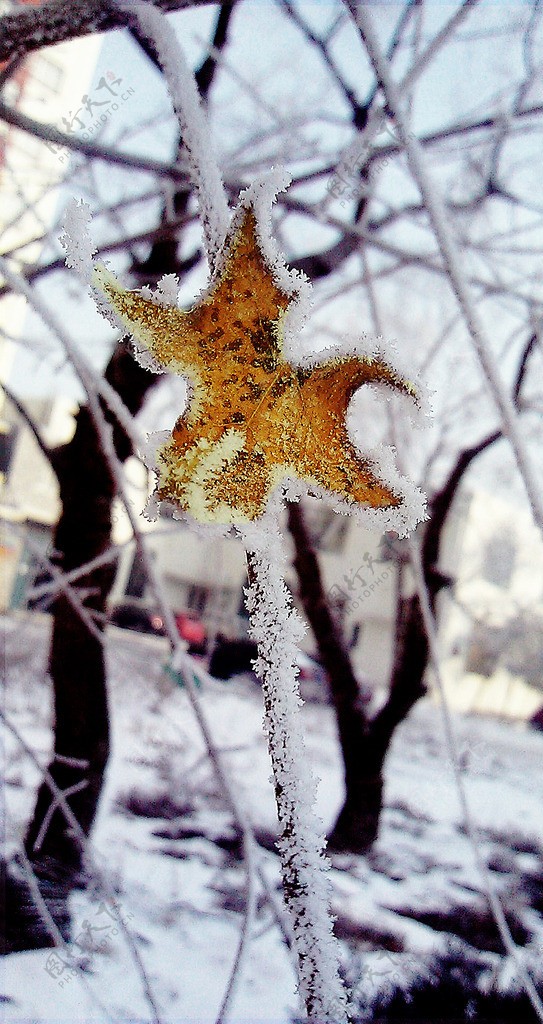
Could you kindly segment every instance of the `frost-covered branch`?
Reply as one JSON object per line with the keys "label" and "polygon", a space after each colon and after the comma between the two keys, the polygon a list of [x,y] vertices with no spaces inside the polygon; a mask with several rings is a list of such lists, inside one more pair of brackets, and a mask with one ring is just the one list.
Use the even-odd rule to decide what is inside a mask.
{"label": "frost-covered branch", "polygon": [[[406,94],[437,54],[451,38],[470,12],[482,0],[463,0],[459,7],[443,25],[416,60],[404,77],[401,83],[401,91]],[[352,13],[355,5],[349,4]]]}
{"label": "frost-covered branch", "polygon": [[543,1023],[543,1004],[525,964],[522,950],[515,944],[500,901],[492,876],[482,852],[460,765],[456,740],[442,675],[438,636],[429,593],[424,575],[420,544],[414,537],[408,540],[409,557],[414,576],[429,647],[431,665],[438,692],[448,753],[458,794],[464,822],[486,897],[505,949],[515,965],[520,981],[539,1020]]}
{"label": "frost-covered branch", "polygon": [[183,53],[163,16],[149,3],[133,3],[127,5],[117,0],[117,6],[121,9],[128,9],[137,21],[140,31],[152,41],[161,63],[180,128],[180,140],[187,159],[189,177],[197,191],[202,221],[206,249],[211,269],[213,269],[217,254],[225,239],[230,221],[230,216],[225,191],[217,162],[212,154],[207,121],[201,103],[194,75],[188,65]]}
{"label": "frost-covered branch", "polygon": [[248,952],[252,926],[256,915],[257,903],[257,893],[256,882],[258,874],[257,853],[253,831],[245,830],[243,837],[243,850],[246,876],[245,905],[242,926],[237,951],[215,1024],[224,1024],[241,972],[244,960]]}
{"label": "frost-covered branch", "polygon": [[69,804],[65,794],[57,785],[49,771],[41,765],[34,752],[4,710],[0,706],[0,718],[42,776],[47,787],[70,828],[75,841],[80,848],[85,860],[85,865],[103,895],[110,903],[114,910],[118,926],[125,938],[130,954],[142,983],[145,996],[153,1015],[153,1024],[161,1024],[160,1014],[143,961],[134,939],[117,908],[116,892],[109,884],[103,872],[97,864],[89,840],[83,831]]}
{"label": "frost-covered branch", "polygon": [[276,799],[280,828],[279,848],[282,866],[285,900],[292,917],[293,942],[298,962],[299,987],[311,1022],[339,1024],[348,1020],[347,998],[339,976],[337,951],[332,933],[323,835],[319,832],[314,810],[315,796],[315,780],[308,767],[300,723],[296,660],[299,643],[304,631],[303,624],[292,607],[283,578],[284,564],[280,535],[270,530],[243,530],[243,540],[248,553],[249,587],[247,593],[247,607],[250,615],[251,633],[258,645],[259,655],[255,668],[262,681],[267,739],[273,768]]}
{"label": "frost-covered branch", "polygon": [[123,153],[117,148],[108,147],[101,144],[88,142],[76,135],[63,133],[51,125],[40,122],[7,105],[0,98],[0,120],[22,131],[46,142],[81,153],[88,157],[124,167],[128,170],[137,170],[148,173],[152,173],[175,180],[183,180],[185,176],[183,170],[153,159],[134,156],[128,153]]}
{"label": "frost-covered branch", "polygon": [[[119,552],[115,546],[102,554],[84,563],[71,571],[61,573],[61,578],[55,578],[54,571],[60,572],[50,559],[44,560],[44,564],[53,577],[52,581],[32,586],[26,595],[27,601],[40,601],[42,607],[46,607],[52,603],[59,594],[68,592],[69,587],[80,578],[84,577],[97,569],[115,562],[118,558]],[[102,642],[103,638],[101,632],[97,638]]]}
{"label": "frost-covered branch", "polygon": [[452,288],[462,311],[467,329],[502,422],[502,428],[514,451],[519,472],[523,480],[535,521],[543,534],[543,495],[535,475],[527,445],[521,431],[512,399],[507,392],[479,317],[471,290],[464,274],[459,251],[448,221],[444,202],[427,169],[421,146],[409,129],[403,110],[398,90],[392,79],[368,10],[362,6],[350,2],[349,7],[359,27],[377,78],[381,85],[407,156],[410,168],[424,201]]}
{"label": "frost-covered branch", "polygon": [[89,633],[101,643],[102,639],[102,634],[96,623],[93,615],[84,604],[84,598],[88,595],[72,585],[60,568],[48,557],[43,554],[39,545],[25,532],[25,543],[38,563],[51,575],[56,595],[63,594],[73,610],[85,625]]}

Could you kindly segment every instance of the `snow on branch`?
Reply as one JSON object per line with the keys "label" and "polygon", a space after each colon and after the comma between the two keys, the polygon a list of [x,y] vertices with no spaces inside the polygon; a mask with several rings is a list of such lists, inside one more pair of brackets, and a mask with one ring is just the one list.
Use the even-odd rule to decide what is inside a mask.
{"label": "snow on branch", "polygon": [[194,75],[187,63],[183,52],[165,18],[149,3],[131,3],[127,5],[119,2],[115,5],[136,17],[141,32],[153,42],[162,66],[172,101],[179,123],[182,143],[187,154],[189,174],[198,196],[206,249],[210,267],[214,267],[215,258],[227,234],[230,216],[224,187],[217,163],[212,151],[209,126],[202,107]]}
{"label": "snow on branch", "polygon": [[68,802],[66,792],[60,789],[48,769],[44,769],[27,741],[2,708],[0,708],[0,719],[19,744],[38,771],[52,795],[55,803],[70,827],[73,836],[83,855],[86,868],[96,883],[99,890],[114,910],[118,926],[124,937],[136,970],[141,981],[144,994],[152,1013],[153,1024],[160,1024],[161,1018],[145,966],[133,936],[117,907],[117,899],[115,890],[110,884],[105,873],[99,866],[93,853],[91,844]]}
{"label": "snow on branch", "polygon": [[328,865],[323,853],[324,839],[318,829],[315,812],[316,782],[308,766],[299,712],[301,703],[297,680],[297,651],[306,628],[293,608],[284,580],[284,555],[280,535],[272,527],[253,526],[240,531],[248,554],[249,584],[246,595],[251,624],[250,631],[258,646],[259,655],[255,668],[262,681],[267,739],[273,768],[276,798],[281,834],[278,846],[281,858],[285,901],[291,914],[294,947],[298,960],[299,986],[310,1020],[340,1024],[348,1020],[347,997],[339,976],[337,952],[329,909],[329,891],[325,873]]}
{"label": "snow on branch", "polygon": [[364,5],[349,2],[349,8],[358,26],[376,75],[384,93],[389,111],[394,118],[398,135],[405,150],[411,172],[423,199],[452,289],[462,312],[467,330],[501,419],[503,434],[509,441],[514,452],[536,524],[543,534],[543,494],[535,473],[512,399],[506,389],[486,334],[481,324],[473,295],[465,276],[458,246],[448,221],[444,202],[427,169],[422,147],[409,128],[402,104],[399,90],[392,78],[389,65],[382,51],[371,14]]}
{"label": "snow on branch", "polygon": [[66,252],[66,264],[70,269],[74,269],[87,284],[91,282],[93,257],[98,252],[92,242],[89,229],[90,219],[90,207],[82,201],[74,200],[67,205],[63,223],[64,232],[60,237],[60,241]]}
{"label": "snow on branch", "polygon": [[475,862],[479,872],[484,893],[505,949],[515,966],[519,979],[539,1021],[543,1022],[543,1003],[524,961],[523,952],[515,943],[490,871],[481,849],[467,794],[465,783],[460,766],[459,755],[442,673],[437,628],[431,605],[431,600],[424,575],[420,541],[410,537],[408,544],[409,556],[421,609],[424,626],[428,640],[430,659],[441,709],[448,754],[454,777],[467,835],[473,850]]}

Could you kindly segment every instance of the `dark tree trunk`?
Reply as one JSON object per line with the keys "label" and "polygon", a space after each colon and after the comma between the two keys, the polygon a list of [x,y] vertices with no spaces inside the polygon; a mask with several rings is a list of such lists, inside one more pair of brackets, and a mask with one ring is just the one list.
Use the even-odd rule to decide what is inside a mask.
{"label": "dark tree trunk", "polygon": [[[92,617],[99,635],[93,635],[77,610],[65,596],[58,597],[53,604],[53,623],[49,664],[54,694],[54,758],[49,771],[60,789],[82,787],[67,798],[84,832],[88,833],[93,822],[109,751],[109,728],[102,635],[106,603],[114,580],[116,565],[109,563],[80,578],[76,587],[86,592],[81,602]],[[111,509],[115,488],[90,411],[83,405],[77,415],[73,439],[54,453],[53,463],[59,483],[62,511],[54,536],[55,563],[66,574],[106,552],[111,542]],[[45,781],[40,789],[34,814],[27,833],[26,844],[28,856],[36,863],[54,858],[77,870],[80,865],[80,850],[58,808],[51,817],[52,794]],[[144,398],[158,378],[134,361],[127,343],[116,347],[104,375],[133,415],[141,408]],[[113,441],[117,457],[124,462],[131,453],[131,442],[121,427],[106,412],[106,418],[113,423]],[[44,834],[44,822],[49,824]]]}
{"label": "dark tree trunk", "polygon": [[[54,752],[49,771],[56,784],[64,793],[84,833],[89,834],[95,817],[109,751],[109,721],[103,644],[102,640],[106,603],[115,575],[115,564],[109,563],[79,578],[75,587],[82,590],[81,603],[94,622],[97,631],[92,631],[77,610],[63,594],[54,601],[49,665],[54,695]],[[62,511],[54,536],[55,562],[65,574],[106,552],[110,545],[112,500],[114,496],[114,485],[89,409],[83,405],[77,415],[73,439],[53,454],[53,463],[59,482]],[[34,813],[27,832],[25,847],[39,881],[42,894],[58,926],[66,930],[68,919],[65,901],[82,868],[80,843],[73,835],[45,780],[39,790]],[[135,362],[127,345],[117,346],[107,368],[106,379],[113,385],[132,415],[140,409],[145,395],[158,379]],[[131,451],[130,441],[122,429],[114,422],[113,441],[119,459],[124,462]],[[28,935],[28,947],[36,948],[36,935]]]}
{"label": "dark tree trunk", "polygon": [[371,738],[370,724],[367,719],[363,705],[359,686],[339,627],[335,620],[324,592],[317,556],[299,503],[290,503],[288,507],[288,520],[295,547],[294,565],[298,576],[300,596],[308,620],[318,645],[320,660],[328,675],[336,715],[339,738],[344,764],[346,798],[344,805],[329,840],[331,848],[364,852],[374,840],[382,796],[382,782]]}
{"label": "dark tree trunk", "polygon": [[389,695],[385,705],[368,724],[366,750],[358,755],[357,770],[345,776],[346,795],[344,803],[330,838],[330,847],[364,853],[377,838],[383,802],[383,774],[385,759],[395,730],[425,691],[423,680],[428,654],[427,642],[418,597],[400,598],[394,644],[395,658]]}
{"label": "dark tree trunk", "polygon": [[[50,767],[51,776],[62,791],[77,785],[84,787],[67,798],[84,832],[88,834],[93,820],[109,749],[109,736],[104,657],[101,639],[91,633],[79,613],[64,595],[55,600],[49,667],[54,689],[54,759]],[[89,412],[85,406],[79,410],[74,439],[59,452],[56,462],[63,511],[53,538],[57,565],[64,572],[69,572],[103,553],[110,545],[111,510],[114,488]],[[61,810],[55,810],[44,836],[43,831],[53,798],[45,782],[40,789],[34,815],[26,839],[27,853],[36,862],[51,856],[77,868],[80,864],[79,846],[70,833]],[[114,567],[109,565],[80,578],[76,586],[91,592],[83,600],[85,610],[104,614],[106,600],[113,581]],[[94,621],[101,633],[103,623],[95,616]]]}
{"label": "dark tree trunk", "polygon": [[401,602],[397,625],[395,668],[387,703],[373,720],[368,720],[362,701],[360,690],[340,629],[333,616],[323,588],[318,560],[299,504],[291,503],[288,508],[289,526],[295,545],[294,564],[298,575],[301,599],[318,646],[320,659],[328,674],[337,721],[339,738],[344,765],[345,795],[344,803],[329,838],[329,848],[360,853],[366,852],[377,837],[383,798],[383,765],[393,732],[424,691],[422,680],[427,658],[427,647],[417,598],[405,599]]}
{"label": "dark tree trunk", "polygon": [[[98,634],[90,629],[65,596],[56,599],[53,610],[53,625],[49,664],[54,693],[54,755],[48,771],[66,797],[84,833],[89,834],[95,817],[109,753],[109,720],[102,632],[107,599],[114,580],[115,566],[109,563],[79,579],[76,586],[87,591],[82,604],[93,615]],[[59,481],[62,510],[54,540],[57,563],[64,573],[75,569],[105,552],[111,544],[111,509],[115,487],[88,407],[82,407],[78,413],[74,438],[53,454],[51,460]],[[66,899],[83,866],[80,847],[45,781],[39,790],[34,813],[24,844],[39,882],[40,890],[58,927],[66,934],[69,925]],[[159,378],[136,363],[127,342],[117,346],[104,375],[133,416],[141,409],[145,396]],[[145,268],[154,280],[166,273],[178,272],[186,267],[177,261],[178,238],[174,231],[171,238],[159,240],[152,248]],[[15,948],[35,948],[51,943],[46,931],[35,928],[35,912],[26,915],[30,927],[18,931]],[[220,5],[212,45],[220,51],[227,42],[228,30],[235,3]],[[117,457],[124,462],[132,452],[130,440],[114,418],[104,410],[113,428],[113,441]],[[217,64],[214,54],[206,59],[195,76],[204,101],[212,85]],[[17,890],[22,910],[31,903],[25,886],[10,885],[10,911],[7,928],[17,909]],[[185,212],[190,192],[183,186],[175,196],[176,211]],[[156,56],[146,48],[149,57],[156,62]]]}

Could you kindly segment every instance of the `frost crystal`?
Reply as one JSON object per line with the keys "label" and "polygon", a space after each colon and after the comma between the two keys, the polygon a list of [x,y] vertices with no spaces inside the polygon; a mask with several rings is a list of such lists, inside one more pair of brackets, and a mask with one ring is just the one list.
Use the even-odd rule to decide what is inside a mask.
{"label": "frost crystal", "polygon": [[[234,522],[248,553],[249,583],[246,593],[252,633],[260,653],[255,667],[262,679],[266,731],[272,764],[281,837],[279,843],[286,903],[290,911],[301,993],[312,1024],[347,1024],[349,1005],[339,974],[337,945],[332,932],[323,835],[314,813],[316,785],[308,766],[300,720],[297,656],[304,626],[292,606],[284,580],[284,557],[277,527],[278,510],[285,495],[297,500],[303,490],[326,497],[338,511],[356,514],[365,503],[363,514],[385,528],[393,526],[402,534],[424,515],[422,495],[397,475],[389,454],[362,458],[347,435],[344,420],[351,397],[362,383],[382,382],[413,396],[415,390],[387,365],[376,345],[363,353],[367,339],[348,351],[327,353],[328,360],[298,359],[291,364],[285,350],[297,351],[296,340],[309,302],[310,284],[303,276],[288,269],[271,235],[271,205],[290,179],[277,169],[243,192],[232,222],[193,75],[164,18],[149,4],[121,4],[137,18],[141,31],[155,43],[179,121],[191,179],[197,190],[207,251],[212,272],[210,288],[189,314],[177,309],[177,279],[167,276],[154,293],[144,288],[140,297],[122,290],[104,267],[96,269],[94,279],[123,324],[129,327],[152,362],[189,378],[193,392],[187,410],[158,454],[159,497],[190,513],[209,537],[209,526],[225,530]],[[67,210],[64,239],[69,263],[89,280],[93,253],[87,226],[87,207],[74,204]],[[234,302],[241,307],[230,324]],[[253,448],[248,449],[249,422]]]}
{"label": "frost crystal", "polygon": [[162,15],[150,4],[118,4],[137,17],[141,31],[154,43],[165,75],[173,105],[179,122],[191,180],[197,190],[209,262],[213,267],[215,257],[227,234],[230,217],[224,189],[217,164],[212,153],[209,129],[202,107],[194,77],[176,40],[175,35]]}
{"label": "frost crystal", "polygon": [[157,495],[202,523],[239,524],[261,518],[273,494],[287,479],[298,478],[312,495],[326,496],[335,509],[347,514],[362,512],[379,526],[405,533],[423,513],[422,496],[396,473],[392,462],[360,451],[346,431],[346,416],[352,396],[363,384],[383,384],[414,399],[414,389],[376,354],[341,355],[326,361],[296,362],[288,359],[285,333],[293,346],[308,299],[310,283],[287,267],[271,236],[271,207],[278,187],[285,184],[285,175],[275,172],[243,192],[208,288],[191,310],[183,312],[167,300],[175,297],[175,279],[164,282],[159,295],[146,289],[142,295],[122,290],[105,268],[97,267],[94,280],[125,327],[132,332],[138,352],[146,348],[161,367],[189,379],[191,392],[183,415],[177,419],[170,440],[157,455]]}
{"label": "frost crystal", "polygon": [[265,726],[273,769],[281,837],[278,845],[282,863],[285,899],[292,918],[293,939],[299,967],[299,987],[311,1020],[324,1024],[342,1024],[348,1020],[348,1002],[338,971],[337,945],[332,932],[323,838],[314,810],[317,783],[308,766],[299,712],[301,704],[297,681],[297,651],[306,628],[293,608],[283,579],[284,563],[281,540],[269,517],[267,524],[244,527],[240,532],[249,557],[249,585],[246,594],[251,623],[251,634],[257,642],[259,653],[256,669],[262,680],[266,716]]}
{"label": "frost crystal", "polygon": [[60,241],[66,252],[66,264],[70,269],[74,269],[86,283],[90,283],[92,274],[93,258],[97,251],[93,245],[90,233],[88,229],[91,219],[91,211],[89,205],[82,200],[78,201],[72,197],[67,205],[63,221],[64,232],[60,237]]}

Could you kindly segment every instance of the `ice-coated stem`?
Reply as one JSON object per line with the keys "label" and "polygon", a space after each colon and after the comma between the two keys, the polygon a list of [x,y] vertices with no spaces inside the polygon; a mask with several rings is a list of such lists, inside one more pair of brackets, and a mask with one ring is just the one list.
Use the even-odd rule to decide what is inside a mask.
{"label": "ice-coated stem", "polygon": [[337,946],[332,931],[323,836],[314,811],[316,782],[308,766],[299,714],[301,703],[297,680],[296,658],[304,627],[292,604],[284,582],[281,538],[278,531],[262,531],[251,551],[246,541],[249,585],[246,594],[252,634],[258,645],[259,655],[255,668],[262,681],[265,713],[265,727],[272,764],[280,833],[278,845],[281,859],[285,902],[291,918],[293,946],[297,957],[300,994],[304,1000],[309,1020],[319,1024],[347,1024],[349,1019],[346,993],[339,975]]}
{"label": "ice-coated stem", "polygon": [[357,24],[378,81],[383,91],[389,111],[393,116],[399,137],[404,148],[412,176],[418,187],[442,256],[443,264],[462,313],[468,333],[501,420],[502,434],[508,439],[515,456],[518,470],[523,481],[535,523],[543,534],[543,494],[518,417],[514,402],[504,384],[497,361],[482,323],[473,293],[466,278],[461,250],[450,225],[442,195],[427,167],[423,148],[413,133],[409,131],[400,93],[390,73],[390,65],[382,50],[369,6],[349,0],[348,6]]}
{"label": "ice-coated stem", "polygon": [[198,195],[204,239],[210,268],[214,268],[215,259],[227,233],[230,221],[230,216],[227,199],[219,168],[210,140],[210,129],[201,102],[193,72],[189,66],[172,28],[163,14],[149,3],[144,3],[139,0],[116,0],[116,5],[136,18],[141,32],[154,43],[163,70],[180,128],[180,136],[187,160],[188,173]]}

